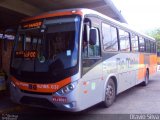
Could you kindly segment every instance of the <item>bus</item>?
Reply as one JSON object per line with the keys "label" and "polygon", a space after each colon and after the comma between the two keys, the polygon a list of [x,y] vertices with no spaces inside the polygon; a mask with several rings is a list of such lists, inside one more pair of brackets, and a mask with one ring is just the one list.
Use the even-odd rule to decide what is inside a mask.
{"label": "bus", "polygon": [[[157,53],[157,71],[160,71],[160,52],[158,50]],[[158,46],[157,45],[157,47],[158,47]]]}
{"label": "bus", "polygon": [[160,52],[157,52],[157,64],[160,65]]}
{"label": "bus", "polygon": [[149,81],[149,77],[156,73],[157,62],[156,47],[156,43],[155,39],[135,31],[123,23],[121,23],[98,12],[93,10],[81,8],[77,8],[75,9],[67,9],[49,12],[36,16],[25,19],[20,23],[15,37],[13,51],[12,51],[10,67],[10,86],[11,100],[16,103],[21,104],[58,110],[75,112],[84,110],[96,104],[101,103],[104,107],[108,107],[112,105],[117,95],[122,92],[140,83],[146,86]]}

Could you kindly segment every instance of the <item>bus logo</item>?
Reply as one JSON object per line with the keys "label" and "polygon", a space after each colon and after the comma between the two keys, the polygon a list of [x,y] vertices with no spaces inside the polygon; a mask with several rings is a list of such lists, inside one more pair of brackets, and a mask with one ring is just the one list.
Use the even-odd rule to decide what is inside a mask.
{"label": "bus logo", "polygon": [[37,90],[37,85],[29,84],[28,87],[29,89],[33,90]]}

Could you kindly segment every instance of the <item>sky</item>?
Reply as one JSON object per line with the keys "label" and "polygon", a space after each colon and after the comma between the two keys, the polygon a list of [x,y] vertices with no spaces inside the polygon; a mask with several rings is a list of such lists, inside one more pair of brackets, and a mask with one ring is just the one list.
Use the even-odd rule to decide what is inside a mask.
{"label": "sky", "polygon": [[124,17],[130,26],[135,29],[141,32],[147,32],[153,30],[157,28],[160,28],[160,0],[112,0],[115,5],[121,12]]}

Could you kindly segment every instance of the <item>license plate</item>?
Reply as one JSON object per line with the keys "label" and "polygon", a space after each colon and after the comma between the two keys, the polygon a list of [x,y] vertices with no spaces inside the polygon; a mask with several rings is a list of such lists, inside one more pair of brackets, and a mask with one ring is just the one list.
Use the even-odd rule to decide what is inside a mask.
{"label": "license plate", "polygon": [[54,96],[53,99],[54,102],[59,102],[66,103],[67,102],[67,98],[65,97],[60,97]]}

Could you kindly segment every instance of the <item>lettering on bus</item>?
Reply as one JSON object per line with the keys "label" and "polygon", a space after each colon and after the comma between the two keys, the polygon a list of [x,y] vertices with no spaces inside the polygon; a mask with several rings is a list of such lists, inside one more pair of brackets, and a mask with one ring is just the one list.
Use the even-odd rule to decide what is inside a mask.
{"label": "lettering on bus", "polygon": [[114,60],[112,61],[113,60],[106,62],[105,60],[103,63],[103,70],[108,73],[116,73],[117,71],[117,69],[116,64]]}
{"label": "lettering on bus", "polygon": [[51,85],[45,84],[47,85],[43,84],[45,85],[41,84],[36,86],[38,87],[36,88],[45,89],[51,89],[58,90],[59,89],[59,85]]}
{"label": "lettering on bus", "polygon": [[38,21],[39,22],[27,23],[22,25],[22,29],[27,29],[40,27],[42,24],[42,22]]}
{"label": "lettering on bus", "polygon": [[28,84],[28,88],[32,90],[37,90],[37,85],[33,84]]}
{"label": "lettering on bus", "polygon": [[15,56],[17,58],[28,58],[32,59],[37,57],[38,54],[37,51],[33,50],[31,51],[16,51]]}
{"label": "lettering on bus", "polygon": [[[39,84],[35,86],[36,85],[33,85],[29,84],[30,87],[28,88],[31,89],[33,88],[34,90],[38,89],[49,89],[58,90],[59,89],[59,85],[52,85],[46,84],[42,85],[44,84]],[[36,89],[34,89],[34,88],[35,88]]]}
{"label": "lettering on bus", "polygon": [[135,64],[136,65],[137,64],[137,60],[134,58],[127,58],[123,59],[119,58],[116,58],[116,61],[117,69],[124,70],[124,69],[133,68]]}
{"label": "lettering on bus", "polygon": [[59,90],[57,89],[59,89],[59,85],[51,85],[51,89]]}
{"label": "lettering on bus", "polygon": [[138,66],[138,58],[137,60],[134,56],[134,58],[131,58],[127,57],[129,58],[116,58],[116,60],[104,61],[103,64],[103,70],[109,74],[112,73],[117,73],[119,71],[125,71],[129,69],[132,69],[136,67],[137,64]]}

